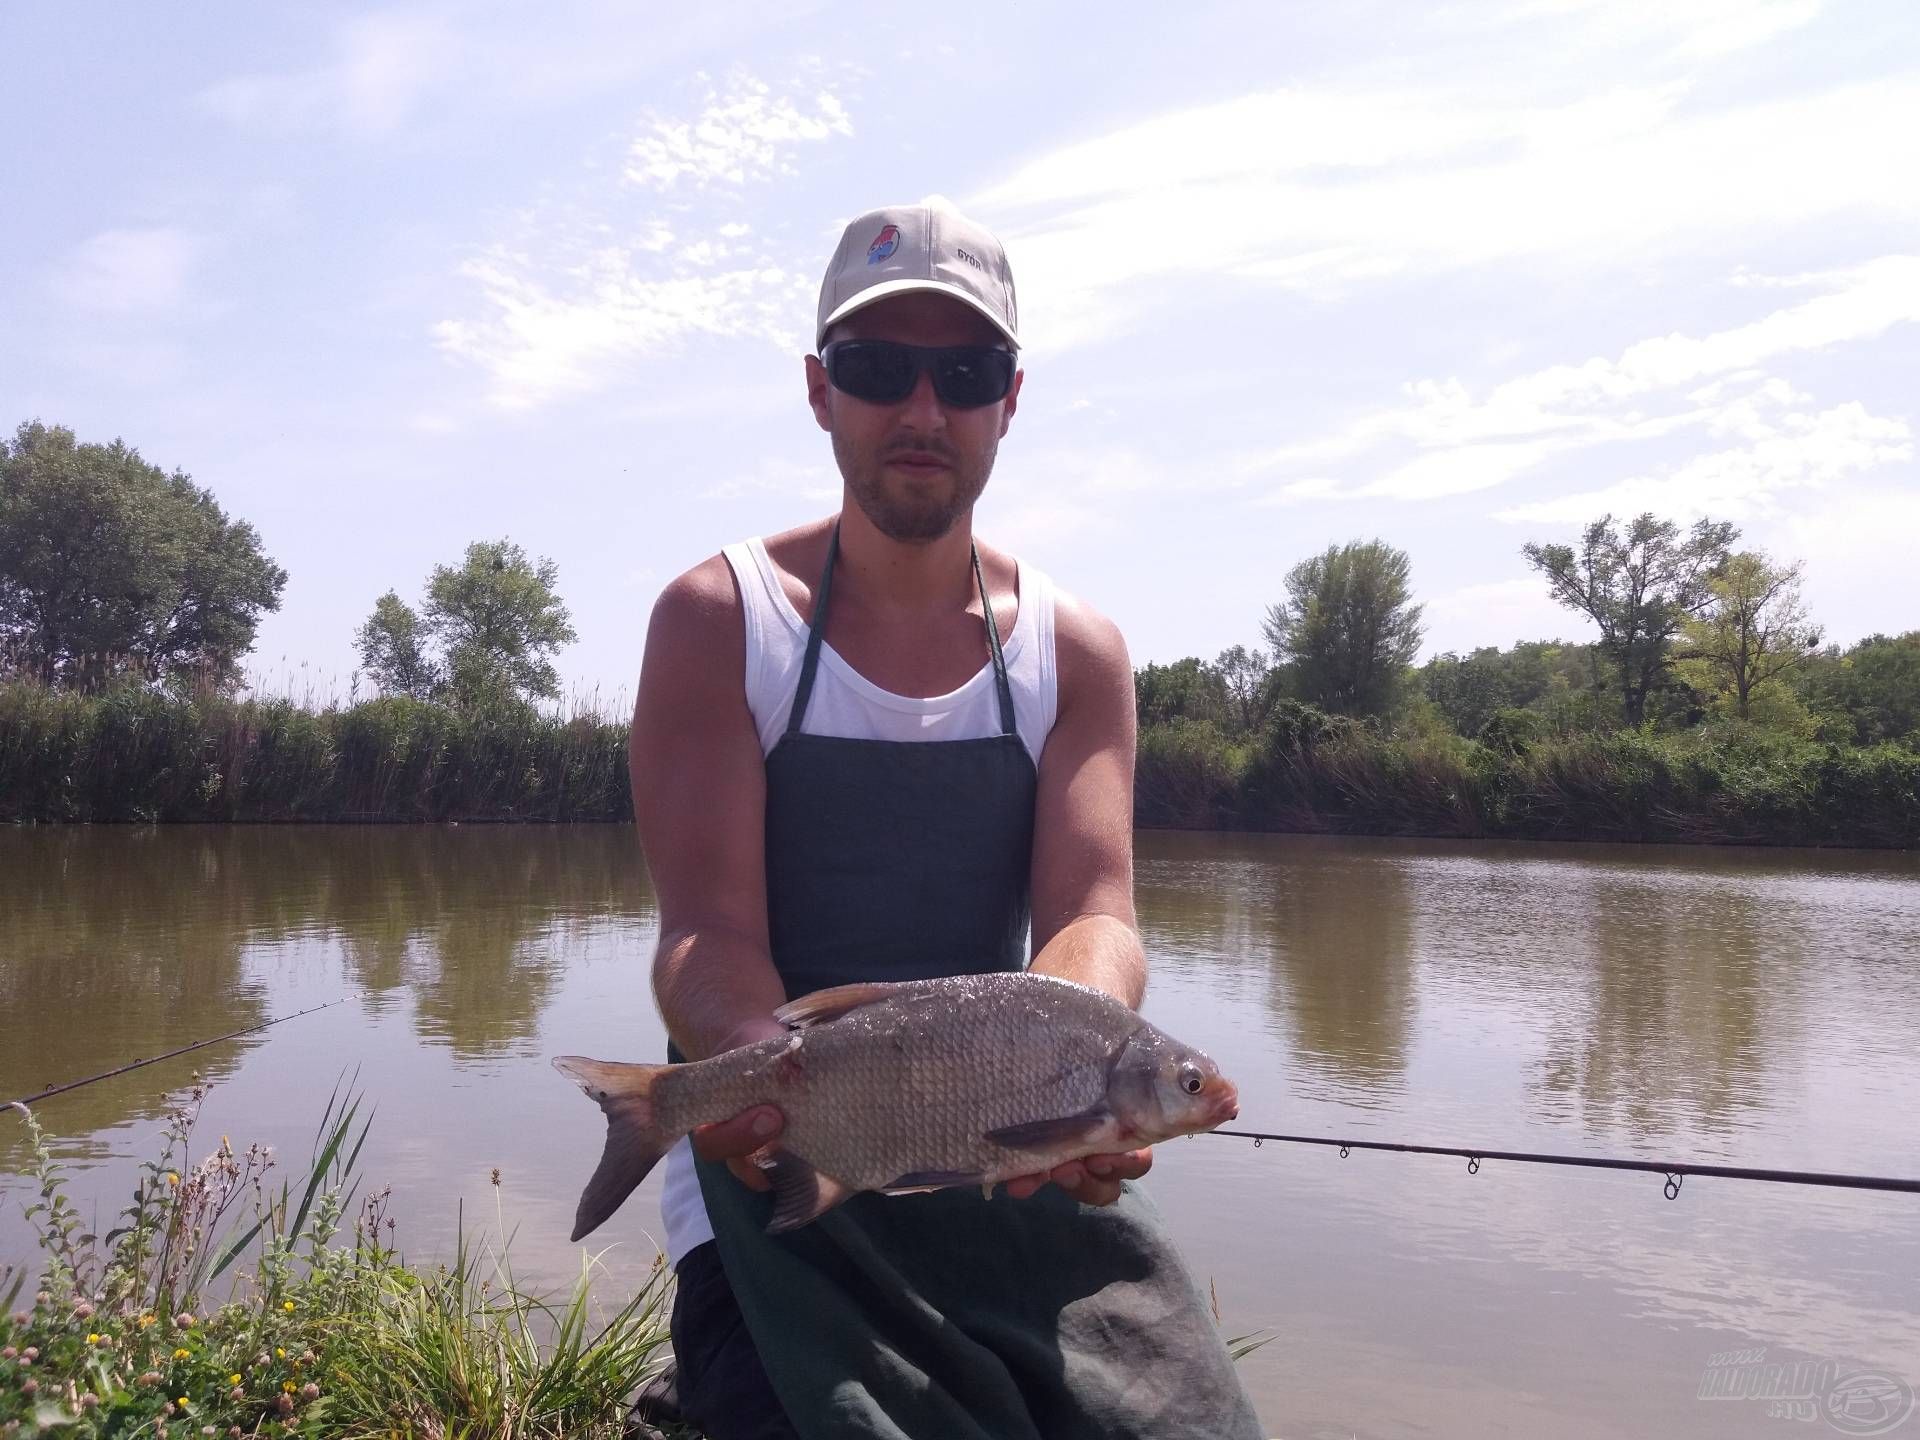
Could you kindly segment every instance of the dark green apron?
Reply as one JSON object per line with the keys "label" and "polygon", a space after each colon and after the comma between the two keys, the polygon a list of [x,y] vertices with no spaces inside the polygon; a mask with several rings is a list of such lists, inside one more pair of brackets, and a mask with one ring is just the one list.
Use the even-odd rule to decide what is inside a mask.
{"label": "dark green apron", "polygon": [[[768,1237],[771,1197],[746,1190],[723,1166],[698,1162],[700,1183],[724,1268],[770,1380],[797,1432],[808,1440],[854,1436],[928,1440],[1109,1440],[1113,1437],[1257,1437],[1262,1433],[1205,1306],[1143,1192],[1129,1183],[1114,1206],[1085,1207],[1054,1185],[1023,1202],[966,1188],[897,1198],[863,1193],[799,1230]],[[771,953],[790,997],[855,980],[899,980],[1023,968],[1037,775],[1019,734],[1000,641],[975,554],[999,704],[1001,734],[956,742],[891,742],[808,735],[801,728],[818,664],[837,549],[836,530],[822,577],[788,728],[767,758],[766,855]]]}

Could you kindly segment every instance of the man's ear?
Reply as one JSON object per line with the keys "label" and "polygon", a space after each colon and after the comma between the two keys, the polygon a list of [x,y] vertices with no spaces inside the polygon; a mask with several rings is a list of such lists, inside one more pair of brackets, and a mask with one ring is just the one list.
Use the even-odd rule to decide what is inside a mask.
{"label": "man's ear", "polygon": [[831,413],[829,397],[830,386],[824,365],[816,355],[809,355],[804,359],[809,403],[820,429],[831,432]]}
{"label": "man's ear", "polygon": [[999,432],[999,437],[1004,438],[1010,426],[1017,408],[1018,400],[1024,377],[1024,370],[1016,369],[1011,387],[1002,403],[1003,407],[1002,421]]}

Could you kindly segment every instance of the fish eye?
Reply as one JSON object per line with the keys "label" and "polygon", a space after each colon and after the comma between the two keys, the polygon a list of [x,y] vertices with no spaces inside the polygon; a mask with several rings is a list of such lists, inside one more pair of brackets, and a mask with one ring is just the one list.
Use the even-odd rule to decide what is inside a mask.
{"label": "fish eye", "polygon": [[1198,1068],[1190,1062],[1185,1062],[1180,1066],[1178,1080],[1183,1091],[1190,1095],[1199,1094],[1203,1087],[1203,1078]]}

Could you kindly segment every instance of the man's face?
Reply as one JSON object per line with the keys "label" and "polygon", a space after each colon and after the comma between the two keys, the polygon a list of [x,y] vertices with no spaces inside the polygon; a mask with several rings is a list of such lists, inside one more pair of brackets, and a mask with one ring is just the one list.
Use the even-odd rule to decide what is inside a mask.
{"label": "man's face", "polygon": [[[982,493],[992,469],[998,444],[1014,416],[1023,374],[1017,371],[1009,394],[996,404],[970,409],[947,407],[934,392],[930,375],[921,374],[908,398],[896,404],[875,404],[832,388],[821,360],[809,355],[806,364],[810,400],[819,425],[831,434],[835,456],[850,494],[876,528],[894,540],[925,544],[946,534]],[[964,303],[942,295],[921,292],[894,296],[871,305],[833,327],[828,339],[880,339],[927,347],[1006,344],[992,323]]]}

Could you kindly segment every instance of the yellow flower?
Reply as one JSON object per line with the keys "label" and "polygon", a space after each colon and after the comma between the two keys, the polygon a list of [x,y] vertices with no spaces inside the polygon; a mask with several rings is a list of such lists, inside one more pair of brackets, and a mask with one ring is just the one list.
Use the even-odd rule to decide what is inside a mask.
{"label": "yellow flower", "polygon": [[176,1186],[179,1182],[179,1175],[175,1172],[169,1171],[166,1178],[169,1186]]}
{"label": "yellow flower", "polygon": [[183,1395],[178,1397],[176,1402],[180,1407],[185,1408],[190,1404],[187,1396]]}
{"label": "yellow flower", "polygon": [[238,1373],[230,1374],[229,1381],[230,1385],[240,1385],[242,1382],[242,1376]]}
{"label": "yellow flower", "polygon": [[286,1355],[284,1348],[276,1348],[275,1354],[279,1358],[284,1359]]}
{"label": "yellow flower", "polygon": [[290,1380],[283,1382],[282,1388],[284,1392],[291,1393],[296,1389],[295,1383]]}
{"label": "yellow flower", "polygon": [[86,1344],[93,1345],[99,1343],[101,1336],[96,1333],[89,1333],[86,1338]]}
{"label": "yellow flower", "polygon": [[156,1317],[151,1314],[145,1314],[140,1317],[138,1322],[141,1328],[144,1329],[149,1327],[156,1323]]}
{"label": "yellow flower", "polygon": [[173,1359],[180,1360],[190,1358],[191,1352],[184,1348],[178,1348],[173,1353]]}
{"label": "yellow flower", "polygon": [[296,1308],[294,1300],[289,1299],[283,1303],[283,1310],[288,1313],[292,1313]]}

